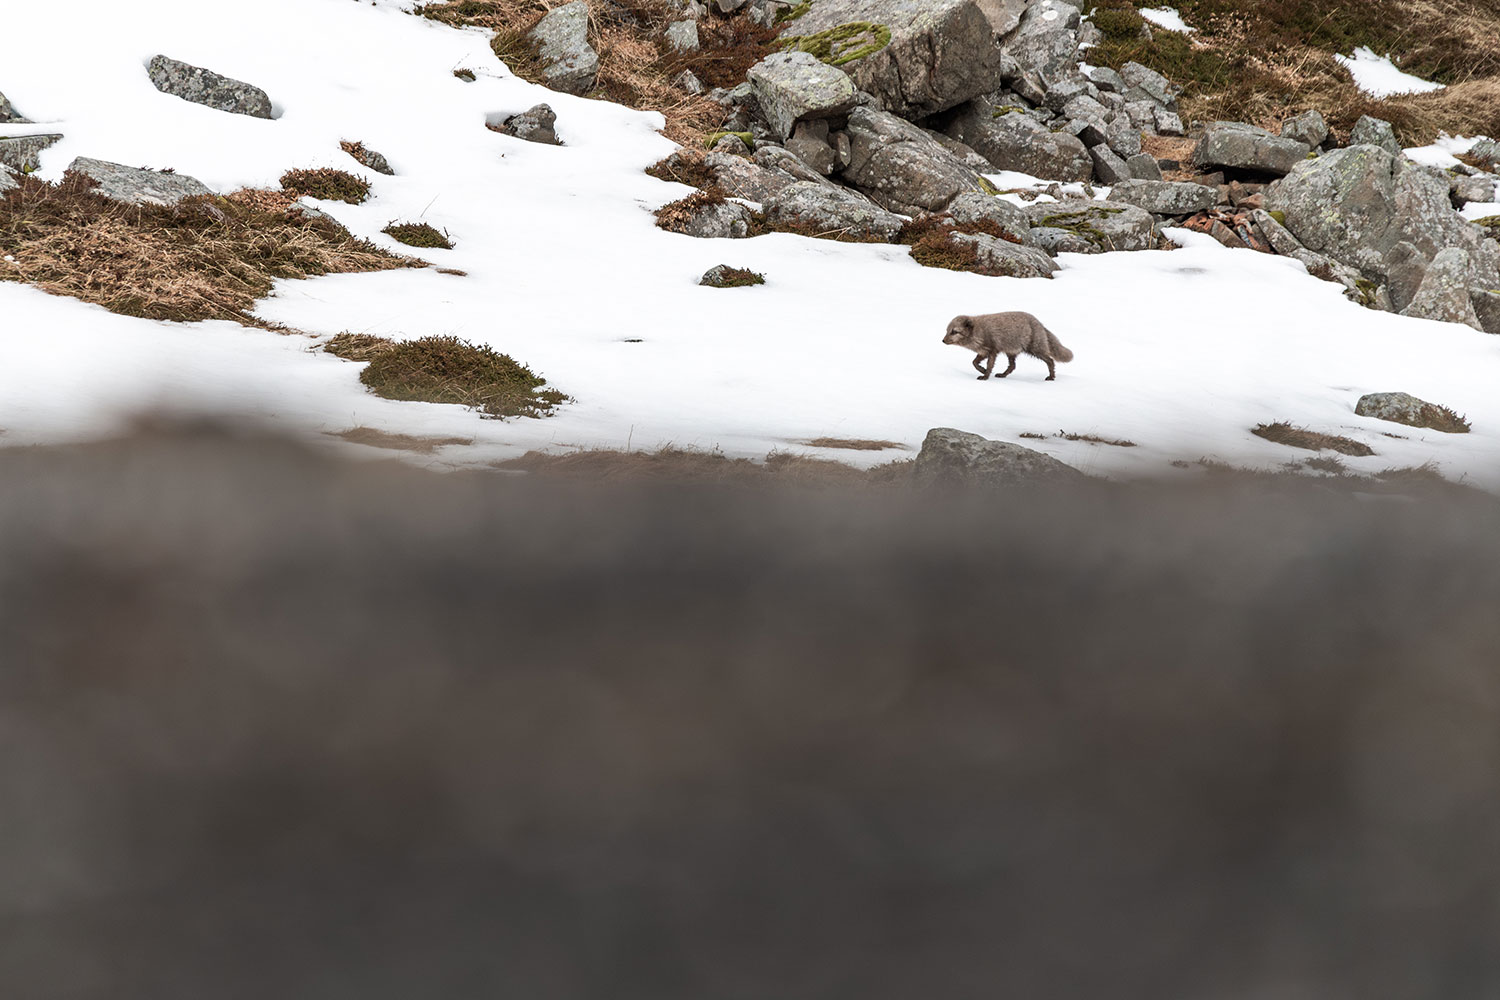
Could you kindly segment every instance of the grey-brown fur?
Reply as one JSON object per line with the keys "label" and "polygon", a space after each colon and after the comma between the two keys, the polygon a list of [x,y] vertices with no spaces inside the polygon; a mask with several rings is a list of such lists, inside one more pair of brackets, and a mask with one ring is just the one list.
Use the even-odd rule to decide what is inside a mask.
{"label": "grey-brown fur", "polygon": [[975,352],[973,363],[982,381],[991,377],[999,353],[1008,356],[1009,366],[998,376],[1003,378],[1015,370],[1017,355],[1024,353],[1039,358],[1048,365],[1048,381],[1056,379],[1055,362],[1070,362],[1074,356],[1035,316],[1027,312],[1013,311],[974,316],[960,315],[951,320],[943,339],[944,343],[965,347]]}

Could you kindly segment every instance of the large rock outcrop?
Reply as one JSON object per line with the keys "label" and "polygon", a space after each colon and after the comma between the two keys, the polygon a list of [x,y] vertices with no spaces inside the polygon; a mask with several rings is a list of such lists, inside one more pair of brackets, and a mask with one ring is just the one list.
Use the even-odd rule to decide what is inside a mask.
{"label": "large rock outcrop", "polygon": [[888,112],[859,108],[850,115],[847,131],[850,143],[850,162],[841,174],[843,178],[888,210],[908,214],[942,209],[961,193],[981,190],[980,176],[945,147],[916,126]]}
{"label": "large rock outcrop", "polygon": [[1242,123],[1217,122],[1208,127],[1195,149],[1194,161],[1201,168],[1226,168],[1262,174],[1285,175],[1307,159],[1311,147],[1298,139],[1275,136],[1263,129]]}
{"label": "large rock outcrop", "polygon": [[995,43],[994,7],[976,0],[809,0],[804,13],[789,21],[782,34],[784,45],[811,53],[846,72],[861,90],[874,96],[885,110],[909,119],[938,113],[997,87],[1000,81],[1000,52]]}
{"label": "large rock outcrop", "polygon": [[1037,0],[1029,6],[1016,29],[1004,41],[1002,49],[1002,67],[1006,79],[1016,91],[1031,100],[1041,101],[1045,95],[1067,80],[1083,81],[1078,66],[1080,12],[1078,7],[1056,0]]}
{"label": "large rock outcrop", "polygon": [[269,97],[264,90],[251,84],[224,76],[213,71],[186,63],[161,55],[155,55],[147,66],[149,79],[159,91],[224,112],[268,119],[273,116],[272,105]]}

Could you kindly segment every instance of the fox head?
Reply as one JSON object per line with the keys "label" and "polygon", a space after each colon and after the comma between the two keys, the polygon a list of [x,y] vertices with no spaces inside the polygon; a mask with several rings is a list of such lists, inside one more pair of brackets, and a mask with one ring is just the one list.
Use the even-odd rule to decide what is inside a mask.
{"label": "fox head", "polygon": [[951,321],[943,338],[943,344],[954,344],[961,343],[972,336],[973,328],[972,318],[962,314]]}

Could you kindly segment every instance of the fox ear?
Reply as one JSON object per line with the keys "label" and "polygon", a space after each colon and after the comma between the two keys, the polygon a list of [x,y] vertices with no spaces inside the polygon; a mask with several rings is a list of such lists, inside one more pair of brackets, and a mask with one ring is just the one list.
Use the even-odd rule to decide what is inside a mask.
{"label": "fox ear", "polygon": [[972,317],[966,315],[959,317],[958,321],[961,328],[966,332],[972,333],[973,329],[973,322]]}

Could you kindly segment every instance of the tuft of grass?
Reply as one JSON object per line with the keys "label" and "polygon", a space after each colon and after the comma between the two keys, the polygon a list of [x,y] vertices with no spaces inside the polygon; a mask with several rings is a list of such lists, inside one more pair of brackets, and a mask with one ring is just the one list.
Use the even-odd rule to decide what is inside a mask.
{"label": "tuft of grass", "polygon": [[477,77],[473,70],[466,68],[453,69],[453,76],[465,82],[475,82]]}
{"label": "tuft of grass", "polygon": [[100,196],[92,179],[69,173],[55,185],[30,177],[18,178],[18,186],[0,196],[0,280],[26,281],[54,294],[72,296],[121,314],[179,322],[226,319],[261,327],[269,325],[249,315],[256,300],[270,293],[274,281],[334,273],[376,271],[424,264],[386,252],[351,235],[331,219],[308,217],[284,193],[269,191],[240,191],[223,197],[202,195],[170,207],[125,204]]}
{"label": "tuft of grass", "polygon": [[331,436],[340,438],[347,442],[385,449],[409,451],[425,454],[430,454],[440,447],[451,445],[472,445],[473,438],[418,436],[383,431],[372,427],[361,426],[338,432],[324,432]]}
{"label": "tuft of grass", "polygon": [[1369,446],[1349,438],[1317,432],[1295,427],[1286,421],[1267,424],[1261,424],[1251,430],[1254,435],[1273,442],[1312,451],[1329,450],[1346,455],[1360,457],[1370,456],[1375,454]]}
{"label": "tuft of grass", "polygon": [[368,334],[358,334],[350,332],[343,332],[329,339],[322,347],[323,351],[347,360],[361,362],[368,361],[377,355],[395,346],[396,341]]}
{"label": "tuft of grass", "polygon": [[420,248],[453,249],[453,245],[446,231],[440,231],[425,223],[403,223],[399,224],[392,222],[381,231],[404,245]]}
{"label": "tuft of grass", "polygon": [[764,274],[741,268],[726,267],[715,276],[715,281],[705,283],[717,288],[726,288],[747,287],[766,284]]}
{"label": "tuft of grass", "polygon": [[868,451],[903,449],[905,446],[898,442],[885,440],[853,439],[847,439],[827,437],[820,437],[805,442],[808,446],[820,448]]}
{"label": "tuft of grass", "polygon": [[303,196],[355,204],[363,203],[369,196],[370,184],[367,179],[333,168],[317,168],[313,169],[294,169],[286,172],[279,178],[282,189],[294,197]]}
{"label": "tuft of grass", "polygon": [[501,418],[517,416],[542,417],[570,398],[557,390],[547,388],[545,379],[516,361],[486,345],[477,345],[453,336],[432,336],[396,344],[373,355],[359,380],[383,399],[460,404],[474,408],[487,416]]}
{"label": "tuft of grass", "polygon": [[1134,442],[1124,439],[1111,439],[1091,434],[1066,433],[1059,431],[1059,437],[1068,441],[1093,443],[1125,448],[1132,448],[1137,446]]}
{"label": "tuft of grass", "polygon": [[703,189],[715,185],[714,172],[707,166],[705,154],[701,150],[691,149],[681,149],[658,162],[645,170],[648,175],[664,181],[682,183],[695,188]]}
{"label": "tuft of grass", "polygon": [[1449,407],[1437,404],[1424,404],[1418,414],[1417,422],[1413,425],[1446,433],[1469,433],[1471,429],[1470,423],[1464,415],[1460,415]]}
{"label": "tuft of grass", "polygon": [[703,208],[726,203],[727,199],[723,191],[716,186],[709,186],[685,197],[669,203],[656,210],[654,214],[657,226],[669,232],[684,233],[692,220]]}

